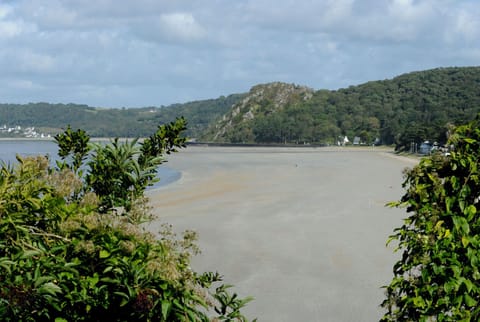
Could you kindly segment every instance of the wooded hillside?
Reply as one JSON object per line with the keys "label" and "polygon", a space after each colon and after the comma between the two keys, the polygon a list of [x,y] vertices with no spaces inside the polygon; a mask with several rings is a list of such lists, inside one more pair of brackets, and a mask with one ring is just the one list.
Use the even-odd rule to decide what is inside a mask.
{"label": "wooded hillside", "polygon": [[394,144],[400,149],[406,148],[413,142],[419,143],[425,140],[444,142],[451,125],[463,124],[473,119],[480,111],[480,67],[451,67],[404,74],[389,80],[375,81],[338,90],[316,90],[303,86],[276,82],[254,86],[248,93],[161,107],[110,109],[89,107],[85,105],[67,104],[32,103],[24,105],[12,104],[0,104],[0,126],[33,126],[47,133],[56,134],[70,124],[72,128],[82,128],[95,137],[129,137],[144,136],[156,129],[158,125],[173,121],[176,117],[183,116],[188,120],[187,136],[208,142],[243,143],[335,144],[346,136],[352,141],[356,137],[362,144]]}
{"label": "wooded hillside", "polygon": [[0,127],[4,125],[8,126],[34,127],[45,133],[52,134],[59,133],[69,125],[73,128],[80,128],[85,130],[93,137],[141,137],[146,136],[155,131],[158,125],[164,124],[174,121],[176,117],[183,116],[188,119],[189,125],[186,135],[190,137],[197,137],[206,129],[209,123],[224,113],[241,98],[242,94],[234,94],[226,97],[222,96],[216,99],[196,101],[183,104],[175,104],[163,107],[126,108],[120,109],[95,108],[86,105],[70,104],[33,103],[25,104],[0,104]]}
{"label": "wooded hillside", "polygon": [[336,144],[340,137],[347,136],[351,140],[356,137],[366,144],[371,144],[376,141],[382,144],[395,144],[400,148],[406,147],[412,142],[420,142],[427,140],[445,142],[446,134],[450,125],[465,123],[473,119],[480,110],[480,66],[466,68],[443,68],[401,75],[390,80],[374,81],[360,85],[334,91],[324,90],[313,91],[303,87],[289,84],[275,83],[255,86],[245,98],[234,106],[220,121],[212,125],[204,137],[206,141],[230,142]]}

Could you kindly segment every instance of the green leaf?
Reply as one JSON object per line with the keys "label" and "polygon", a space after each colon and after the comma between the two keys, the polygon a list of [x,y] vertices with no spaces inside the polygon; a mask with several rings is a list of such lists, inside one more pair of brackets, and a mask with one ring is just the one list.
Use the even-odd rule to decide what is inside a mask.
{"label": "green leaf", "polygon": [[468,294],[464,294],[464,298],[465,304],[469,307],[474,307],[477,303],[478,302],[474,299]]}
{"label": "green leaf", "polygon": [[454,225],[457,231],[461,232],[460,233],[468,235],[470,231],[469,223],[467,221],[464,217],[458,216],[453,216],[452,219],[454,223]]}
{"label": "green leaf", "polygon": [[42,251],[38,250],[27,250],[22,253],[21,259],[25,259],[40,255],[42,254]]}
{"label": "green leaf", "polygon": [[0,267],[10,273],[11,271],[11,266],[17,265],[16,264],[16,262],[12,261],[5,257],[1,258],[0,259]]}
{"label": "green leaf", "polygon": [[456,287],[456,286],[454,281],[451,280],[449,281],[448,282],[444,284],[444,290],[447,294],[451,294],[453,290],[454,291]]}
{"label": "green leaf", "polygon": [[474,286],[474,285],[470,280],[466,279],[465,280],[464,278],[463,283],[466,287],[468,293],[470,293]]}
{"label": "green leaf", "polygon": [[62,292],[61,288],[57,285],[51,282],[48,282],[44,284],[38,289],[38,293],[41,294],[48,294],[54,296],[58,293],[62,293]]}
{"label": "green leaf", "polygon": [[162,316],[164,320],[167,320],[170,310],[171,306],[171,303],[169,301],[163,300],[161,304],[161,306]]}
{"label": "green leaf", "polygon": [[130,297],[126,293],[122,292],[115,292],[113,293],[121,297],[122,299],[120,305],[122,307],[126,305],[130,301]]}
{"label": "green leaf", "polygon": [[110,255],[110,253],[106,250],[101,250],[99,253],[99,258],[103,259],[104,258],[108,258]]}
{"label": "green leaf", "polygon": [[41,276],[35,280],[34,287],[38,288],[38,287],[47,282],[52,280],[53,278],[49,276]]}
{"label": "green leaf", "polygon": [[58,318],[55,318],[54,322],[68,322],[68,320],[64,318],[56,317]]}
{"label": "green leaf", "polygon": [[461,240],[463,247],[467,247],[469,243],[469,238],[465,236],[462,236]]}
{"label": "green leaf", "polygon": [[95,276],[89,277],[88,276],[87,281],[88,283],[90,288],[94,288],[98,282],[99,280],[99,276],[96,272],[94,275]]}
{"label": "green leaf", "polygon": [[477,211],[476,207],[474,205],[470,205],[464,209],[464,213],[466,216],[468,221],[472,220],[475,215]]}

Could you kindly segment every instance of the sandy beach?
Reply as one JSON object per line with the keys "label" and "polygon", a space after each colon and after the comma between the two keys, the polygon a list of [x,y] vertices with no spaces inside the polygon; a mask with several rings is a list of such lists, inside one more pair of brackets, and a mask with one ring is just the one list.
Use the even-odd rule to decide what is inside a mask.
{"label": "sandy beach", "polygon": [[240,296],[251,296],[255,298],[244,311],[249,319],[256,317],[261,321],[376,321],[382,316],[380,304],[384,296],[381,286],[387,284],[392,276],[392,266],[398,254],[393,254],[393,248],[384,246],[388,237],[400,223],[405,214],[404,210],[387,208],[384,204],[402,197],[402,170],[415,164],[416,160],[396,156],[383,149],[371,148],[359,149],[337,148],[242,148],[190,147],[169,157],[167,166],[182,173],[182,179],[148,193],[153,210],[160,218],[149,225],[149,230],[157,231],[162,223],[172,224],[177,232],[192,228],[199,233],[199,244],[203,253],[194,258],[192,265],[196,271],[218,271]]}

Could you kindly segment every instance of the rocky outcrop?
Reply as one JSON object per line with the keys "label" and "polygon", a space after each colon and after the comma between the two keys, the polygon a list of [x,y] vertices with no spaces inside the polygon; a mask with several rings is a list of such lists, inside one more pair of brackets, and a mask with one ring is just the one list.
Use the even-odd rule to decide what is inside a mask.
{"label": "rocky outcrop", "polygon": [[313,96],[314,90],[308,87],[278,82],[263,84],[252,87],[247,96],[235,105],[233,105],[231,110],[227,113],[209,129],[206,139],[210,141],[219,142],[225,141],[226,135],[236,127],[241,126],[241,123],[250,122],[254,120],[259,114],[264,115],[270,114],[282,109],[288,105],[309,100]]}

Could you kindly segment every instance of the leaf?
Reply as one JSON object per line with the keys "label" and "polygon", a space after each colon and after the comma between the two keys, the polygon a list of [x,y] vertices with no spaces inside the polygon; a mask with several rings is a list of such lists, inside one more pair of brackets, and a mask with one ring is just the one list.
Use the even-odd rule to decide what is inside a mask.
{"label": "leaf", "polygon": [[461,241],[463,246],[466,247],[468,246],[469,242],[470,242],[468,237],[464,236],[462,236]]}
{"label": "leaf", "polygon": [[120,305],[121,307],[126,305],[130,301],[130,297],[128,296],[129,295],[123,292],[118,292],[118,291],[116,292],[112,292],[115,294],[121,297],[122,299]]}
{"label": "leaf", "polygon": [[460,276],[462,270],[459,266],[455,265],[451,265],[450,268],[453,272],[454,276],[456,277]]}
{"label": "leaf", "polygon": [[469,307],[474,307],[477,303],[478,302],[474,299],[468,294],[464,294],[464,298],[465,304]]}
{"label": "leaf", "polygon": [[99,279],[99,275],[96,273],[95,272],[94,276],[90,277],[87,278],[87,282],[88,282],[90,288],[94,288],[97,283],[98,283]]}
{"label": "leaf", "polygon": [[454,289],[455,291],[456,286],[454,281],[451,280],[449,281],[448,282],[444,284],[444,290],[447,294],[451,294]]}
{"label": "leaf", "polygon": [[38,293],[41,294],[48,294],[54,296],[58,293],[62,293],[62,292],[61,288],[57,285],[51,282],[48,282],[44,284],[38,289]]}
{"label": "leaf", "polygon": [[17,265],[16,264],[16,262],[12,261],[5,257],[1,258],[0,259],[0,266],[1,268],[7,270],[10,274],[11,270],[11,266]]}
{"label": "leaf", "polygon": [[464,279],[463,282],[463,283],[466,287],[468,293],[470,293],[473,288],[474,284],[469,280],[468,279]]}
{"label": "leaf", "polygon": [[466,216],[468,221],[471,221],[475,215],[477,211],[476,207],[474,205],[470,205],[463,210],[465,211],[463,211]]}
{"label": "leaf", "polygon": [[110,253],[106,250],[101,250],[99,253],[99,258],[103,259],[104,258],[108,258],[110,255]]}
{"label": "leaf", "polygon": [[163,300],[161,304],[161,306],[162,316],[164,320],[167,320],[170,310],[171,306],[171,303],[169,301]]}
{"label": "leaf", "polygon": [[42,285],[49,281],[51,281],[53,278],[49,276],[42,276],[38,278],[35,281],[34,286],[37,288]]}
{"label": "leaf", "polygon": [[452,210],[452,208],[455,202],[456,198],[454,197],[446,197],[445,201],[446,209],[447,213],[450,213]]}
{"label": "leaf", "polygon": [[470,230],[469,224],[465,218],[463,217],[457,216],[453,216],[452,219],[454,223],[454,225],[457,231],[464,234],[469,234]]}
{"label": "leaf", "polygon": [[423,298],[419,296],[418,296],[414,298],[413,297],[413,302],[416,307],[420,307],[421,308],[425,307],[425,302]]}
{"label": "leaf", "polygon": [[28,251],[24,251],[21,257],[21,259],[25,259],[40,255],[42,254],[42,251],[38,250],[26,250]]}
{"label": "leaf", "polygon": [[451,235],[451,233],[449,229],[446,229],[445,233],[444,234],[444,238],[449,238]]}

